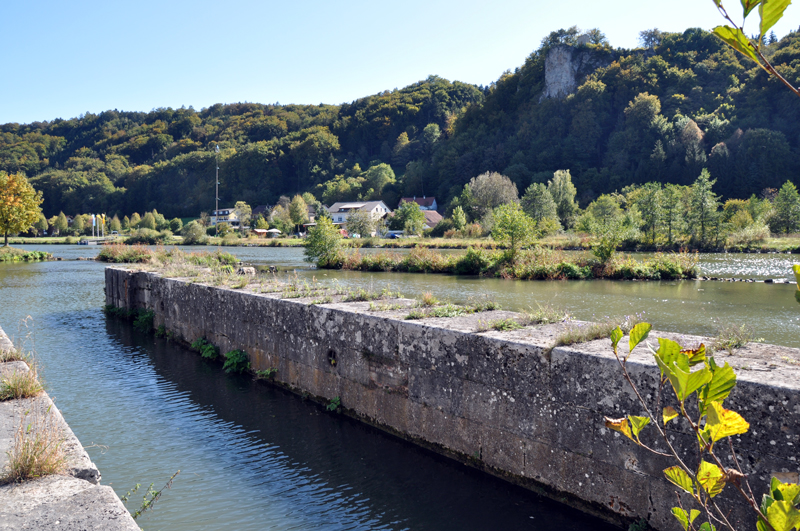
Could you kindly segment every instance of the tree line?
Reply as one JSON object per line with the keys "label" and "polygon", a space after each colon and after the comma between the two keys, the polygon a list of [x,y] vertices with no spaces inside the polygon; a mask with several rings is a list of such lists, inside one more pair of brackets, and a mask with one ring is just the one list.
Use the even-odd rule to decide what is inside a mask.
{"label": "tree line", "polygon": [[[214,205],[214,168],[220,163],[220,195],[225,203],[274,204],[281,198],[310,193],[328,205],[336,200],[381,199],[393,208],[402,196],[436,195],[442,205],[453,200],[473,176],[495,171],[507,176],[523,191],[532,183],[545,184],[559,168],[569,168],[583,207],[602,195],[649,182],[690,186],[704,168],[716,180],[715,191],[723,197],[745,199],[765,188],[779,189],[787,179],[797,184],[800,137],[800,102],[779,84],[708,32],[694,28],[681,33],[643,31],[640,49],[612,48],[600,30],[590,30],[588,42],[578,40],[577,27],[552,32],[518,69],[506,72],[486,88],[432,76],[405,88],[384,92],[341,105],[289,105],[244,103],[212,106],[201,110],[161,108],[148,113],[111,110],[70,119],[0,126],[0,171],[24,173],[43,195],[46,216],[102,211],[122,217],[153,208],[170,218],[195,216]],[[567,44],[583,65],[575,92],[563,98],[543,98],[546,58],[552,47]],[[796,31],[780,39],[767,39],[762,50],[789,81],[800,81],[800,40]]]}

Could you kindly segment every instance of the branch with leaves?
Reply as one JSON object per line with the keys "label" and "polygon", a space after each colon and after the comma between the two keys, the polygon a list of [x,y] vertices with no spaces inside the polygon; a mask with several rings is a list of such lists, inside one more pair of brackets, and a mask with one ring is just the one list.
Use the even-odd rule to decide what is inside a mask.
{"label": "branch with leaves", "polygon": [[[672,459],[676,463],[663,471],[667,480],[690,496],[700,509],[675,507],[671,511],[685,531],[716,531],[716,524],[734,531],[726,513],[716,502],[715,498],[728,484],[732,485],[756,515],[758,531],[791,531],[800,529],[800,485],[784,483],[773,477],[769,491],[758,503],[746,475],[742,470],[730,437],[746,433],[750,426],[740,414],[722,406],[736,385],[736,375],[729,363],[719,366],[702,345],[695,349],[688,349],[669,339],[659,338],[657,350],[647,343],[660,371],[654,409],[650,407],[631,378],[627,366],[631,353],[650,334],[651,324],[639,323],[629,332],[629,353],[621,356],[618,347],[624,335],[618,326],[610,335],[613,351],[625,378],[645,412],[644,416],[631,416],[615,419],[605,417],[605,426],[621,433],[649,452]],[[678,418],[684,419],[697,439],[699,460],[690,466],[688,457],[677,450],[668,437],[666,425]],[[641,441],[640,434],[649,425],[654,426],[667,448],[666,453],[650,447]],[[726,438],[734,466],[728,468],[717,455],[717,447]],[[667,406],[664,390],[670,388],[675,399]],[[701,514],[705,514],[705,521],[697,527],[694,523]],[[659,417],[652,412],[661,409]]]}
{"label": "branch with leaves", "polygon": [[[800,98],[800,91],[781,75],[763,54],[763,41],[768,32],[782,17],[791,0],[740,0],[743,8],[743,16],[741,25],[736,24],[722,4],[722,0],[712,0],[722,15],[732,25],[724,25],[715,27],[712,32],[735,50],[741,53],[758,64],[768,74],[777,78]],[[747,37],[744,31],[745,20],[757,7],[760,20],[759,25],[759,34],[757,39],[751,39]]]}

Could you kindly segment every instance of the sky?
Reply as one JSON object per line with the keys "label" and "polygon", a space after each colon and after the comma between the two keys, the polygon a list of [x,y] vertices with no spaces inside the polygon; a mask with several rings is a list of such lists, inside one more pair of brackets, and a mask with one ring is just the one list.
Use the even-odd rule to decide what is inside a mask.
{"label": "sky", "polygon": [[[711,0],[629,0],[495,1],[461,0],[457,1],[409,0],[403,2],[290,0],[281,2],[248,0],[207,1],[201,0],[74,1],[29,0],[4,3],[0,31],[4,42],[0,83],[0,123],[46,121],[108,110],[149,111],[155,108],[191,106],[198,110],[216,103],[253,102],[262,103],[337,104],[408,85],[432,75],[487,86],[507,70],[519,67],[551,31],[576,25],[581,29],[600,28],[614,47],[635,48],[640,30],[683,31],[691,26],[709,29],[724,22]],[[792,5],[773,31],[780,37],[799,26],[798,7]],[[740,2],[726,0],[732,15],[741,17]],[[753,14],[744,29],[755,34],[758,21]]]}

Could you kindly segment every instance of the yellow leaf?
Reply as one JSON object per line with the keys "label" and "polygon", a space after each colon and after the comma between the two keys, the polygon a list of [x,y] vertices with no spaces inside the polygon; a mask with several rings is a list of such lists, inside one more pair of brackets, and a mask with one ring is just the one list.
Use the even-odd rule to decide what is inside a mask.
{"label": "yellow leaf", "polygon": [[607,417],[604,417],[606,427],[619,432],[623,434],[632,440],[634,440],[627,418],[611,419]]}
{"label": "yellow leaf", "polygon": [[698,470],[697,477],[698,481],[703,488],[712,498],[721,492],[724,487],[726,482],[724,472],[717,466],[702,460]]}
{"label": "yellow leaf", "polygon": [[687,473],[677,465],[664,470],[664,474],[669,481],[678,487],[690,494],[694,494],[694,492],[691,479]]}
{"label": "yellow leaf", "polygon": [[712,440],[715,442],[726,437],[746,433],[750,427],[743,417],[734,411],[723,408],[719,402],[711,402],[710,406],[707,412],[707,426],[710,430]]}
{"label": "yellow leaf", "polygon": [[663,421],[665,425],[670,421],[678,417],[678,413],[673,407],[669,406],[663,409]]}

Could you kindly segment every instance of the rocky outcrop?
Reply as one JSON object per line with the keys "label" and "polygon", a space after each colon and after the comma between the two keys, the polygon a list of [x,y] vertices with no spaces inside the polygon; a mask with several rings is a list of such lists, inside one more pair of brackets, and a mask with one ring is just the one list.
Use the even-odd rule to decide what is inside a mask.
{"label": "rocky outcrop", "polygon": [[613,59],[609,51],[599,51],[583,46],[576,47],[565,45],[558,45],[550,49],[545,59],[545,87],[539,101],[549,98],[563,98],[575,92],[581,81],[589,74],[598,68],[606,66],[612,62]]}

